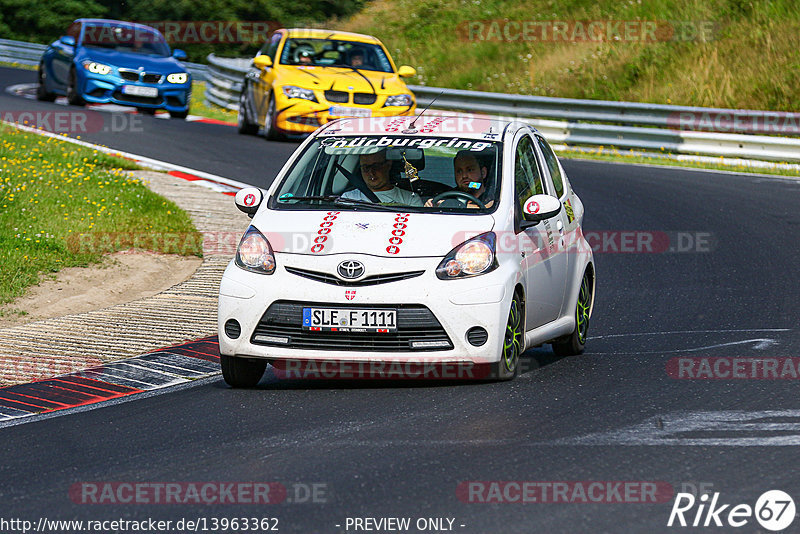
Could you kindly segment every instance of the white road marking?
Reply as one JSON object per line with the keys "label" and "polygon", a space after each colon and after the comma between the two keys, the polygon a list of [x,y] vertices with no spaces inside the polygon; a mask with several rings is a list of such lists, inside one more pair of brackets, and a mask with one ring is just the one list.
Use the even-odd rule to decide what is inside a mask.
{"label": "white road marking", "polygon": [[[761,411],[711,411],[677,412],[649,418],[637,424],[615,430],[556,440],[552,443],[566,445],[642,445],[717,446],[800,446],[800,410],[763,410]],[[775,432],[796,432],[787,436]],[[773,421],[776,419],[794,419],[794,421]],[[684,434],[704,434],[714,434],[706,436]]]}

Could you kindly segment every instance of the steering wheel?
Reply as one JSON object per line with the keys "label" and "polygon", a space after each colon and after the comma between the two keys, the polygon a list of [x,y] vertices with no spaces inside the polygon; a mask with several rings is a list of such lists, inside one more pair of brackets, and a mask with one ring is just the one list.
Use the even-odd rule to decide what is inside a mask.
{"label": "steering wheel", "polygon": [[466,202],[464,203],[473,202],[477,204],[480,209],[486,209],[486,205],[479,199],[475,197],[468,193],[461,191],[446,191],[437,195],[433,198],[431,202],[435,204],[441,200],[450,197],[455,197]]}

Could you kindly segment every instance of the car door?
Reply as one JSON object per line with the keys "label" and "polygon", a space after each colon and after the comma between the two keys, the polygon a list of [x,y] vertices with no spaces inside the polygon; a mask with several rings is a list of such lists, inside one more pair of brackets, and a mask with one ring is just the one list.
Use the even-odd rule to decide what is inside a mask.
{"label": "car door", "polygon": [[275,78],[275,67],[278,60],[278,52],[285,33],[281,32],[276,32],[269,41],[259,53],[269,56],[272,60],[274,66],[263,69],[251,68],[247,75],[250,83],[247,84],[251,91],[250,100],[256,113],[258,124],[263,126],[268,107],[270,94]]}
{"label": "car door", "polygon": [[[76,51],[74,46],[66,45],[60,39],[53,44],[53,53],[51,57],[51,74],[56,85],[61,88],[66,88],[69,81],[69,74],[74,56]],[[79,44],[80,32],[80,23],[73,23],[68,29],[66,35],[74,38],[76,42],[76,46]]]}
{"label": "car door", "polygon": [[[563,265],[565,277],[563,283],[563,290],[566,295],[569,274],[575,267],[579,250],[580,237],[579,233],[578,222],[574,216],[569,199],[562,168],[550,146],[540,134],[535,134],[536,143],[539,153],[542,171],[546,176],[545,182],[548,189],[547,193],[559,199],[562,204],[563,210],[554,218],[558,246],[557,251],[558,257],[557,264]],[[562,311],[572,308],[572,303],[562,302]]]}
{"label": "car door", "polygon": [[566,255],[558,253],[557,223],[559,215],[522,229],[522,209],[526,199],[535,194],[547,194],[538,160],[538,155],[532,138],[524,129],[515,142],[514,170],[515,180],[515,215],[518,250],[523,254],[522,262],[526,291],[526,329],[529,330],[551,322],[558,318],[562,308],[566,274]]}

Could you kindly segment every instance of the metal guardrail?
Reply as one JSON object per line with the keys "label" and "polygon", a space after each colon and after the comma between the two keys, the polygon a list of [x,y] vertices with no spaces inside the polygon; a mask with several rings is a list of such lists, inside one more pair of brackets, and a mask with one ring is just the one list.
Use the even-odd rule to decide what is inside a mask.
{"label": "metal guardrail", "polygon": [[[557,98],[447,89],[412,85],[419,107],[427,106],[435,98],[435,110],[483,114],[521,120],[538,128],[549,141],[568,145],[599,146],[693,155],[734,157],[782,161],[800,161],[800,113],[692,107],[641,103]],[[249,59],[221,58],[210,53],[207,65],[185,63],[196,80],[207,80],[206,103],[237,111],[243,78],[250,63]],[[45,49],[44,45],[0,39],[0,60],[36,65]],[[757,134],[778,132],[783,137]]]}
{"label": "metal guardrail", "polygon": [[[783,161],[800,161],[800,138],[752,135],[762,131],[773,131],[779,123],[788,124],[787,134],[800,136],[800,113],[792,113],[678,106],[642,103],[556,98],[447,89],[411,85],[410,89],[416,94],[418,107],[428,106],[435,98],[435,110],[475,113],[517,119],[534,125],[550,142],[584,146],[599,146],[694,155],[733,157]],[[237,111],[243,76],[247,71],[249,60],[221,58],[211,54],[209,58],[209,86],[206,92],[208,103]],[[711,128],[736,129],[751,133],[730,133],[726,131],[700,131],[682,128],[687,123],[703,125],[710,122]]]}
{"label": "metal guardrail", "polygon": [[[42,55],[47,47],[47,45],[10,40],[0,39],[0,61],[15,63],[25,65],[38,65]],[[199,64],[188,62],[182,62],[190,73],[195,81],[207,81],[207,65]]]}

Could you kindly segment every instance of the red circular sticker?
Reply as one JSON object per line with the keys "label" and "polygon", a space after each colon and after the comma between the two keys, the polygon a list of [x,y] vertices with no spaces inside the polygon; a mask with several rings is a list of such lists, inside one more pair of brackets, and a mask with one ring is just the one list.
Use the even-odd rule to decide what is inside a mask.
{"label": "red circular sticker", "polygon": [[394,245],[398,245],[402,243],[403,242],[402,238],[398,237],[393,237],[389,239],[389,243]]}
{"label": "red circular sticker", "polygon": [[316,253],[320,251],[324,248],[324,245],[320,244],[316,244],[311,247],[311,252]]}
{"label": "red circular sticker", "polygon": [[386,248],[387,253],[391,254],[395,254],[399,253],[399,247],[392,245],[390,245],[390,246]]}
{"label": "red circular sticker", "polygon": [[322,220],[327,221],[332,221],[336,220],[337,216],[333,215],[328,215]]}
{"label": "red circular sticker", "polygon": [[399,237],[405,235],[405,231],[404,230],[396,229],[391,232],[393,236]]}
{"label": "red circular sticker", "polygon": [[256,198],[254,194],[250,193],[245,196],[245,197],[243,201],[244,205],[250,207],[248,206],[252,206],[255,202]]}
{"label": "red circular sticker", "polygon": [[321,228],[318,230],[318,234],[321,235],[325,235],[330,233],[332,229],[328,228]]}
{"label": "red circular sticker", "polygon": [[540,207],[537,201],[531,201],[526,205],[525,209],[526,213],[533,214],[539,213]]}
{"label": "red circular sticker", "polygon": [[333,224],[333,222],[329,221],[319,224],[323,228],[330,228]]}
{"label": "red circular sticker", "polygon": [[406,228],[407,226],[406,224],[402,223],[395,223],[393,226],[394,228],[402,230]]}
{"label": "red circular sticker", "polygon": [[315,243],[323,243],[329,238],[325,235],[318,235],[314,240]]}

